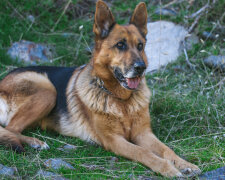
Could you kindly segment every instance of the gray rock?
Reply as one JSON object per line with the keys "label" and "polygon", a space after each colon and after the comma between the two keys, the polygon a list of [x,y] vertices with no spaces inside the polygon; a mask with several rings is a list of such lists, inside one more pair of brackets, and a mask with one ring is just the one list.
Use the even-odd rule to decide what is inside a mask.
{"label": "gray rock", "polygon": [[110,162],[118,162],[120,160],[116,157],[111,157]]}
{"label": "gray rock", "polygon": [[146,72],[148,72],[159,69],[161,66],[165,66],[166,65],[170,62],[175,61],[182,53],[183,55],[183,50],[181,46],[184,39],[186,39],[186,43],[187,49],[191,49],[192,45],[198,43],[198,37],[196,36],[190,36],[187,31],[183,26],[177,25],[171,22],[165,21],[156,21],[158,22],[148,23],[147,26],[148,30],[147,39],[147,43],[145,49],[149,64]]}
{"label": "gray rock", "polygon": [[89,170],[97,170],[95,169],[101,170],[105,170],[105,168],[101,166],[97,165],[87,164],[84,164],[80,165],[88,169]]}
{"label": "gray rock", "polygon": [[142,176],[138,176],[138,180],[159,180],[159,178],[155,177]]}
{"label": "gray rock", "polygon": [[67,144],[62,148],[70,150],[76,150],[78,148],[76,146],[68,144]]}
{"label": "gray rock", "polygon": [[7,176],[14,176],[14,175],[17,170],[16,168],[8,167],[1,164],[0,165],[0,175]]}
{"label": "gray rock", "polygon": [[27,18],[30,22],[34,23],[35,21],[35,17],[31,15],[28,15]]}
{"label": "gray rock", "polygon": [[221,48],[220,50],[220,54],[225,56],[225,48]]}
{"label": "gray rock", "polygon": [[42,170],[39,170],[36,175],[36,177],[43,178],[44,179],[59,180],[67,180],[67,179],[58,174],[55,174],[55,173]]}
{"label": "gray rock", "polygon": [[13,44],[9,49],[7,53],[13,59],[17,59],[21,62],[23,62],[31,64],[35,64],[38,62],[49,62],[49,60],[53,58],[53,47],[50,47],[46,45],[38,44],[29,41],[21,40],[21,41],[13,43]]}
{"label": "gray rock", "polygon": [[210,56],[203,60],[203,61],[208,67],[219,70],[225,72],[225,56],[220,56],[222,55],[216,56],[212,56],[214,55]]}
{"label": "gray rock", "polygon": [[53,158],[49,159],[44,162],[44,166],[48,168],[51,168],[57,170],[63,167],[67,169],[73,169],[71,170],[75,169],[72,165],[66,162],[59,158],[53,159],[51,159]]}
{"label": "gray rock", "polygon": [[224,180],[225,178],[225,165],[224,167],[218,168],[218,169],[207,172],[199,176],[199,179],[202,180]]}
{"label": "gray rock", "polygon": [[210,32],[204,31],[203,30],[202,36],[207,39],[210,38],[208,39],[213,39],[214,40],[218,38],[219,36],[220,35],[216,35]]}
{"label": "gray rock", "polygon": [[173,10],[166,8],[159,8],[155,10],[155,14],[159,15],[170,16],[176,16],[177,14],[177,12]]}
{"label": "gray rock", "polygon": [[61,34],[63,35],[62,36],[66,38],[69,38],[75,35],[73,33],[65,32]]}
{"label": "gray rock", "polygon": [[57,149],[61,151],[69,153],[70,152],[77,149],[77,147],[73,145],[67,144],[65,146],[58,148]]}

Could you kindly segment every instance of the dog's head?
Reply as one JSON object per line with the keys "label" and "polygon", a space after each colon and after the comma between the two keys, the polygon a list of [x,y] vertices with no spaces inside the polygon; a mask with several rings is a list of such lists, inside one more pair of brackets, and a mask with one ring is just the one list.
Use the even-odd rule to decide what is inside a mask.
{"label": "dog's head", "polygon": [[123,87],[130,90],[134,90],[138,88],[139,83],[144,75],[145,70],[147,66],[147,58],[144,50],[146,41],[145,37],[147,33],[147,11],[145,3],[139,3],[136,7],[132,16],[131,17],[129,25],[122,26],[116,23],[112,14],[108,6],[102,1],[98,1],[96,5],[95,20],[93,30],[95,34],[95,51],[93,59],[93,62],[95,73],[97,76],[104,80],[113,80],[112,78],[116,79],[120,84]]}

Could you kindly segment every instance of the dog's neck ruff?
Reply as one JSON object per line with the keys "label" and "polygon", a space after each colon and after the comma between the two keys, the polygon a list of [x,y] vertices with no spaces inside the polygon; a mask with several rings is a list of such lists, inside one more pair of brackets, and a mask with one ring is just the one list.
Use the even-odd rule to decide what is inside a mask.
{"label": "dog's neck ruff", "polygon": [[[92,75],[93,65],[92,67],[89,63],[85,68],[73,74],[74,80],[70,82],[70,85],[67,90],[67,94],[71,94],[71,99],[78,98],[87,106],[89,110],[96,112],[104,113],[118,117],[122,117],[126,114],[132,114],[139,111],[144,108],[147,108],[148,106],[151,94],[146,84],[145,80],[140,84],[140,88],[138,91],[134,91],[129,99],[123,100],[119,98],[106,88],[105,87],[103,81],[95,76],[94,78]],[[76,100],[73,101],[76,102]]]}
{"label": "dog's neck ruff", "polygon": [[104,81],[98,77],[96,77],[96,83],[98,86],[100,88],[108,94],[111,95],[113,95],[113,93],[107,89],[104,85]]}

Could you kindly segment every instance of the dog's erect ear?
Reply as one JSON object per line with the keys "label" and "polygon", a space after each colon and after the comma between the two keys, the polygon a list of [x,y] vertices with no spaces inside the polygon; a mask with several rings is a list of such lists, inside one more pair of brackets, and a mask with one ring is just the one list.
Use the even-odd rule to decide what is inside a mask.
{"label": "dog's erect ear", "polygon": [[103,38],[107,37],[110,31],[110,30],[115,23],[114,18],[108,6],[103,1],[99,0],[100,1],[97,1],[96,5],[95,20],[94,24],[93,31],[96,35],[97,36]]}
{"label": "dog's erect ear", "polygon": [[144,37],[146,36],[147,32],[147,10],[146,6],[144,2],[140,2],[142,3],[139,3],[136,7],[132,16],[130,20],[130,24],[134,24],[139,30]]}

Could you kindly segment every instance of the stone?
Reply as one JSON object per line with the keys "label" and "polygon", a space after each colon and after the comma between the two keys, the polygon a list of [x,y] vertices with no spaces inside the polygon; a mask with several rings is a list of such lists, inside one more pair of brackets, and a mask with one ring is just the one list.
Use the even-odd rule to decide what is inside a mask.
{"label": "stone", "polygon": [[168,16],[176,16],[177,14],[177,12],[171,9],[165,8],[159,8],[155,10],[155,14],[159,15]]}
{"label": "stone", "polygon": [[70,164],[66,162],[59,158],[54,159],[50,158],[52,159],[49,159],[44,162],[44,166],[48,168],[51,168],[57,170],[63,167],[67,169],[71,169],[74,170],[75,168]]}
{"label": "stone", "polygon": [[73,145],[67,144],[65,146],[58,148],[57,149],[64,152],[68,153],[72,151],[77,149],[77,147]]}
{"label": "stone", "polygon": [[67,179],[58,174],[52,172],[41,170],[39,170],[36,175],[36,177],[43,178],[43,179],[58,180],[67,180]]}
{"label": "stone", "polygon": [[101,170],[105,170],[105,168],[101,166],[97,165],[87,164],[82,164],[81,166],[88,169],[89,170],[97,170],[95,169]]}
{"label": "stone", "polygon": [[142,176],[138,176],[138,180],[159,180],[159,178],[155,177]]}
{"label": "stone", "polygon": [[118,162],[120,160],[116,157],[111,157],[110,162]]}
{"label": "stone", "polygon": [[[191,49],[192,45],[198,43],[198,37],[193,35],[188,34],[188,32],[183,26],[177,25],[171,22],[167,21],[155,21],[157,22],[152,22],[147,24],[148,32],[147,37],[147,41],[146,45],[145,50],[148,60],[149,65],[148,66],[146,72],[148,72],[159,69],[161,66],[165,66],[170,62],[174,61],[182,54],[183,54],[182,42],[186,39],[186,46]],[[191,39],[189,41],[189,38],[193,38]]]}
{"label": "stone", "polygon": [[218,56],[217,56],[212,55],[208,57],[203,60],[204,63],[209,67],[213,69],[219,70],[225,72],[225,56],[220,55]]}
{"label": "stone", "polygon": [[23,62],[34,65],[38,62],[42,63],[47,62],[49,62],[51,58],[52,59],[54,55],[53,51],[53,47],[47,46],[48,45],[37,44],[33,42],[29,41],[21,40],[21,41],[13,43],[11,47],[9,49],[7,53],[12,59],[17,60],[20,62]]}
{"label": "stone", "polygon": [[209,39],[207,38],[212,39],[214,40],[219,38],[219,35],[216,35],[210,32],[204,31],[203,31],[202,35],[205,39]]}
{"label": "stone", "polygon": [[28,15],[27,18],[30,22],[34,23],[35,21],[35,17],[32,15]]}
{"label": "stone", "polygon": [[8,167],[1,164],[0,165],[0,175],[7,176],[14,176],[14,175],[17,170],[16,168]]}
{"label": "stone", "polygon": [[209,171],[199,176],[199,179],[202,180],[221,180],[225,179],[225,166],[220,168],[219,168],[215,170]]}

